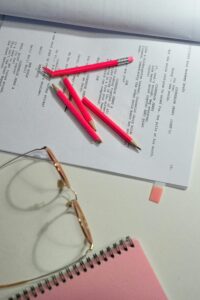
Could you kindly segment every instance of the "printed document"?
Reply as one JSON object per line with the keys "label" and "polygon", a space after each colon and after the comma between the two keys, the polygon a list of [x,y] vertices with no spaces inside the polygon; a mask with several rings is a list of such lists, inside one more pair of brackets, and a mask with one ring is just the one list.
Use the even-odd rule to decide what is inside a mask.
{"label": "printed document", "polygon": [[[152,181],[158,181],[182,188],[188,187],[198,121],[200,92],[199,83],[200,66],[198,63],[200,55],[200,49],[197,45],[180,42],[174,42],[128,35],[80,29],[35,21],[18,20],[11,18],[7,18],[2,23],[0,32],[0,147],[3,151],[23,153],[34,148],[46,145],[52,148],[62,162],[70,164],[124,175]],[[93,115],[97,130],[103,141],[100,145],[94,143],[70,113],[59,101],[51,88],[52,82],[64,89],[60,78],[49,79],[41,71],[43,65],[55,69],[70,67],[125,57],[134,55],[135,61],[130,64],[83,74],[75,75],[69,77],[81,97],[86,96],[98,106],[133,137],[142,150],[137,152],[133,147],[129,146]]]}

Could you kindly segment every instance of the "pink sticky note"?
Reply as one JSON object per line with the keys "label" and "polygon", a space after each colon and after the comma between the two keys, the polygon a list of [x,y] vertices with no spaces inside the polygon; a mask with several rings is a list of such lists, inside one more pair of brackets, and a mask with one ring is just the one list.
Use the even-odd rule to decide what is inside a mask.
{"label": "pink sticky note", "polygon": [[155,203],[159,203],[161,199],[163,192],[163,186],[155,185],[153,185],[152,188],[150,195],[149,200],[155,202]]}

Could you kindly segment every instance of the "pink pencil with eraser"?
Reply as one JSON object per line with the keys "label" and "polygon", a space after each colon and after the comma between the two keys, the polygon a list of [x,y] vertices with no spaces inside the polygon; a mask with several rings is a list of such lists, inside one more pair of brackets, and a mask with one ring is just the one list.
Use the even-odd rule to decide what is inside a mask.
{"label": "pink pencil with eraser", "polygon": [[90,114],[82,102],[81,99],[78,94],[76,90],[73,86],[69,79],[66,77],[64,77],[63,82],[65,86],[68,90],[70,95],[71,95],[74,100],[74,101],[79,109],[81,113],[85,119],[94,130],[96,130],[96,128],[93,120]]}
{"label": "pink pencil with eraser", "polygon": [[120,136],[124,141],[133,146],[138,150],[142,150],[141,149],[133,139],[132,136],[131,136],[117,124],[107,115],[99,108],[86,97],[83,97],[82,101],[84,105],[88,108],[97,116],[108,126]]}
{"label": "pink pencil with eraser", "polygon": [[69,75],[81,73],[85,72],[94,71],[101,69],[109,68],[110,67],[114,67],[131,63],[135,60],[135,58],[131,56],[127,57],[118,59],[110,60],[104,62],[100,62],[92,64],[85,65],[83,66],[79,66],[71,68],[56,70],[54,71],[47,67],[43,67],[43,71],[51,77],[56,77]]}

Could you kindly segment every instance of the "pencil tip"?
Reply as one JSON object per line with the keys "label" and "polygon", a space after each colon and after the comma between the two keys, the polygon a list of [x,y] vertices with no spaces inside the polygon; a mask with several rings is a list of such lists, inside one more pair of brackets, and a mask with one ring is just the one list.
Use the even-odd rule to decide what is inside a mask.
{"label": "pencil tip", "polygon": [[90,121],[89,122],[90,126],[96,131],[96,127],[94,121],[92,120]]}
{"label": "pencil tip", "polygon": [[136,147],[136,149],[140,150],[142,149],[138,146],[134,146]]}
{"label": "pencil tip", "polygon": [[55,84],[52,84],[52,88],[57,92],[59,90],[58,87],[55,86]]}
{"label": "pencil tip", "polygon": [[100,144],[102,143],[102,140],[100,139],[96,141],[99,145]]}
{"label": "pencil tip", "polygon": [[141,150],[141,148],[133,141],[132,141],[129,143],[137,149],[137,150]]}

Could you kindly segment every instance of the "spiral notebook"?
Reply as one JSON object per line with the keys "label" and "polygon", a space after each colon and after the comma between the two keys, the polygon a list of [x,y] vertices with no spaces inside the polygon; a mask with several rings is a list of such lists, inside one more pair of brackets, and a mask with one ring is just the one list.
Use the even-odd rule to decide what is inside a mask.
{"label": "spiral notebook", "polygon": [[33,285],[12,297],[8,300],[21,299],[34,299],[37,297],[38,300],[66,300],[64,299],[75,300],[83,299],[92,300],[119,300],[124,299],[129,300],[166,300],[167,298],[138,241],[133,240],[128,237],[127,238],[116,243],[112,247],[108,247],[104,250],[101,250],[99,254],[94,254],[92,258],[88,257],[82,261],[70,268],[67,268],[58,274],[48,279]]}

